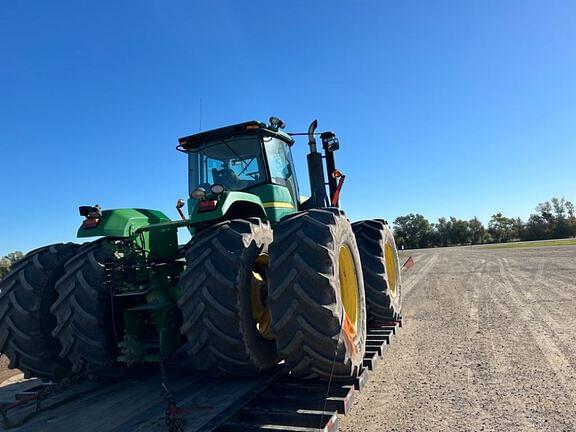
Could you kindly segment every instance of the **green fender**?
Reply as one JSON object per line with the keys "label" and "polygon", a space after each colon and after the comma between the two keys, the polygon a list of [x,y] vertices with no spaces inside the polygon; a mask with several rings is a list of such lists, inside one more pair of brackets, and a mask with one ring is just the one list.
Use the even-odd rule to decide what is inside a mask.
{"label": "green fender", "polygon": [[225,192],[218,197],[218,205],[213,211],[199,212],[199,200],[190,198],[188,201],[188,205],[190,221],[192,225],[199,223],[215,221],[231,218],[240,218],[253,216],[260,217],[274,224],[280,221],[284,216],[298,211],[298,203],[295,203],[287,187],[273,184],[264,184],[251,188],[249,192],[235,191]]}
{"label": "green fender", "polygon": [[[90,228],[86,228],[80,227],[77,234],[78,238],[95,237],[108,237],[123,238],[130,237],[139,228],[154,224],[158,224],[171,222],[170,218],[158,210],[126,208],[120,209],[104,210],[97,226]],[[160,226],[155,229],[141,233],[138,237],[138,243],[144,243],[140,246],[157,256],[165,257],[170,256],[176,252],[178,248],[177,235],[177,228],[169,224],[164,227]]]}
{"label": "green fender", "polygon": [[265,209],[261,199],[257,195],[250,193],[235,191],[223,193],[219,196],[216,208],[212,211],[200,212],[198,207],[200,202],[199,200],[191,198],[188,201],[188,206],[190,219],[190,223],[193,224],[220,220],[230,216],[228,215],[241,206],[251,212],[253,216],[257,216],[266,217]]}

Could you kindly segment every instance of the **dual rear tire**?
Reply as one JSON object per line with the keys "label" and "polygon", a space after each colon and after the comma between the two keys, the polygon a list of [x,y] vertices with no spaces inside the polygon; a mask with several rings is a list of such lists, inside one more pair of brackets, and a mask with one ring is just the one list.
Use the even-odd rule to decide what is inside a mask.
{"label": "dual rear tire", "polygon": [[364,286],[360,258],[355,238],[350,224],[341,210],[334,208],[298,212],[285,218],[275,229],[270,255],[270,268],[271,278],[269,299],[272,318],[272,326],[279,353],[295,377],[304,379],[345,380],[357,374],[361,369],[365,349],[366,331],[366,319]]}
{"label": "dual rear tire", "polygon": [[186,255],[187,267],[180,279],[180,298],[178,305],[183,315],[182,333],[188,338],[187,349],[192,366],[201,371],[217,371],[240,376],[251,376],[271,367],[282,358],[295,377],[307,379],[311,378],[345,380],[357,374],[362,366],[366,336],[366,313],[361,260],[352,228],[341,209],[330,208],[305,211],[288,216],[272,230],[268,224],[257,219],[225,221],[206,229],[197,235]]}
{"label": "dual rear tire", "polygon": [[268,293],[268,276],[267,272],[268,248],[272,241],[272,230],[269,224],[256,218],[244,220],[239,219],[222,222],[206,229],[197,235],[186,255],[187,267],[179,281],[180,297],[178,304],[183,316],[182,333],[188,338],[187,351],[193,367],[201,371],[214,371],[240,376],[253,376],[273,366],[277,360],[275,344],[270,334],[269,314],[266,304]]}
{"label": "dual rear tire", "polygon": [[393,234],[386,221],[379,219],[355,222],[352,226],[357,242],[361,257],[364,282],[366,293],[368,322],[389,322],[399,319],[402,304],[400,267],[398,259],[398,254]]}
{"label": "dual rear tire", "polygon": [[73,243],[52,245],[30,252],[0,282],[0,351],[10,359],[9,367],[22,370],[25,376],[59,380],[71,373],[85,373],[98,376],[116,376],[119,368],[115,360],[117,355],[111,309],[110,295],[104,282],[104,262],[113,257],[109,242],[104,239],[79,246]]}
{"label": "dual rear tire", "polygon": [[33,376],[44,378],[60,378],[69,372],[71,365],[69,361],[60,357],[61,346],[60,341],[51,334],[56,325],[56,319],[49,311],[56,297],[54,286],[57,280],[64,274],[64,263],[75,254],[78,246],[71,243],[48,246],[32,251],[19,261],[0,282],[0,352],[6,355],[10,362],[8,367],[20,369],[27,378]]}
{"label": "dual rear tire", "polygon": [[74,256],[66,262],[64,275],[58,280],[55,286],[57,298],[51,309],[58,323],[51,333],[58,339],[61,345],[60,356],[71,363],[73,373],[86,373],[94,377],[116,377],[122,375],[122,367],[116,360],[119,353],[114,328],[111,291],[105,280],[105,263],[114,259],[114,252],[109,240],[106,238],[83,244]]}

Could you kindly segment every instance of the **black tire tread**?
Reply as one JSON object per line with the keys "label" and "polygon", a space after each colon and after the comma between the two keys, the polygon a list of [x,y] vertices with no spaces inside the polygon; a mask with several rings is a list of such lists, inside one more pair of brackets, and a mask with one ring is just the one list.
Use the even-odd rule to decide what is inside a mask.
{"label": "black tire tread", "polygon": [[369,322],[386,322],[398,319],[401,312],[401,284],[397,285],[398,295],[397,300],[390,297],[386,276],[384,244],[386,240],[387,230],[391,236],[391,231],[385,220],[379,219],[358,221],[352,224],[353,229],[357,242],[361,258],[366,298],[368,318]]}
{"label": "black tire tread", "polygon": [[0,351],[10,359],[9,368],[19,368],[27,378],[32,376],[51,379],[59,379],[70,370],[70,363],[59,357],[60,342],[52,336],[51,331],[56,325],[56,318],[49,312],[56,296],[54,286],[57,280],[64,272],[64,263],[77,251],[78,245],[71,243],[60,243],[40,248],[30,252],[12,268],[10,272],[0,281]]}
{"label": "black tire tread", "polygon": [[[343,212],[335,207],[298,212],[283,219],[274,231],[274,241],[270,250],[270,292],[269,303],[271,308],[273,329],[279,353],[295,377],[307,379],[347,379],[359,372],[361,360],[354,365],[350,357],[346,358],[346,350],[341,333],[342,317],[334,287],[339,285],[330,268],[337,259],[329,246],[334,242],[338,223],[350,225]],[[361,326],[365,333],[365,321]],[[362,349],[363,351],[364,336],[362,336]]]}
{"label": "black tire tread", "polygon": [[113,259],[113,250],[106,238],[84,244],[65,265],[65,273],[56,284],[58,298],[51,309],[57,320],[57,325],[52,334],[59,339],[62,345],[60,356],[71,362],[74,374],[86,372],[94,376],[118,376],[120,367],[116,360],[118,353],[113,327],[113,320],[110,294],[105,283],[105,261]]}
{"label": "black tire tread", "polygon": [[276,351],[274,342],[255,336],[256,327],[248,328],[252,312],[241,303],[239,290],[245,289],[244,282],[248,272],[252,271],[252,261],[272,240],[272,231],[269,224],[257,218],[236,219],[223,222],[206,229],[197,235],[186,254],[187,268],[182,274],[179,281],[181,295],[178,304],[183,316],[181,331],[188,339],[187,350],[192,367],[198,370],[242,376],[254,376],[271,367],[276,361]]}

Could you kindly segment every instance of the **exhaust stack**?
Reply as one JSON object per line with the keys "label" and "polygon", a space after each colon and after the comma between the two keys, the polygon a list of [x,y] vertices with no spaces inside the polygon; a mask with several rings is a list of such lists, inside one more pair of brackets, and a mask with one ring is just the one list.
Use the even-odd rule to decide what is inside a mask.
{"label": "exhaust stack", "polygon": [[309,175],[309,179],[311,190],[311,196],[310,200],[313,208],[319,208],[326,207],[329,205],[325,187],[325,180],[322,154],[317,151],[315,133],[318,123],[315,119],[310,125],[308,129],[308,134],[310,150],[309,154],[307,156]]}

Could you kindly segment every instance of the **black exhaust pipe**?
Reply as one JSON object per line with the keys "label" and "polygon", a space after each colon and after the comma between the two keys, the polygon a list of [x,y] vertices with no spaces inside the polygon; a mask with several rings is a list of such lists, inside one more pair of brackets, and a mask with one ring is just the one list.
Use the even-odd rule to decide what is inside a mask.
{"label": "black exhaust pipe", "polygon": [[339,149],[339,142],[336,136],[333,132],[329,131],[330,132],[325,132],[320,135],[322,141],[326,162],[327,174],[328,178],[329,194],[330,197],[334,197],[337,189],[337,179],[334,175],[336,169],[334,152]]}
{"label": "black exhaust pipe", "polygon": [[309,125],[308,132],[310,151],[307,158],[311,191],[310,205],[305,207],[312,208],[321,208],[329,206],[326,193],[324,171],[322,154],[317,151],[316,139],[314,134],[318,124],[317,120],[315,120]]}

